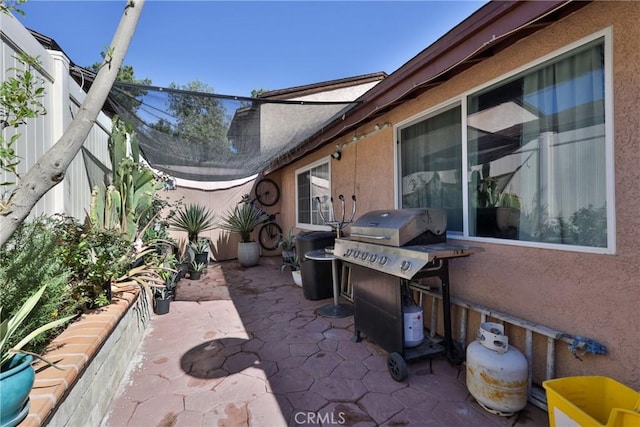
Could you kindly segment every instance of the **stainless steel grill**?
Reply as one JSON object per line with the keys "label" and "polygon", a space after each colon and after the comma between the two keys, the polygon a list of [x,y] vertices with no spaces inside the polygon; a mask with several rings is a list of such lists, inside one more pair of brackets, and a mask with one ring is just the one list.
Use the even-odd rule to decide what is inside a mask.
{"label": "stainless steel grill", "polygon": [[[400,382],[406,375],[405,360],[445,353],[450,361],[457,364],[464,360],[464,350],[452,340],[449,287],[449,259],[469,256],[479,249],[470,246],[448,243],[446,237],[446,211],[442,209],[401,209],[397,210],[380,210],[368,212],[352,223],[349,237],[336,239],[333,254],[350,268],[353,290],[354,320],[354,337],[357,342],[361,339],[361,333],[378,344],[389,353],[388,366],[391,376]],[[424,277],[438,277],[442,286],[444,327],[444,345],[430,340],[415,348],[404,348],[404,332],[403,301],[409,292],[409,281]]]}
{"label": "stainless steel grill", "polygon": [[347,262],[405,279],[412,279],[427,265],[439,259],[469,256],[476,249],[465,245],[447,243],[446,234],[447,218],[445,209],[426,209],[377,210],[366,213],[352,224],[349,238],[336,239],[334,253],[337,258]]}

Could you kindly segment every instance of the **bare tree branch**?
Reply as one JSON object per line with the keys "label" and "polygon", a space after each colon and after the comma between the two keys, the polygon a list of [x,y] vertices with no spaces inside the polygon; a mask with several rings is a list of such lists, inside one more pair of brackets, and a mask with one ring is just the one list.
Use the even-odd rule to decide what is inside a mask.
{"label": "bare tree branch", "polygon": [[145,0],[128,0],[121,19],[101,68],[78,113],[59,140],[29,170],[22,178],[12,193],[5,208],[0,213],[0,247],[4,244],[13,233],[21,222],[27,217],[34,206],[49,190],[62,181],[68,167],[80,149],[89,134],[118,74],[138,22]]}

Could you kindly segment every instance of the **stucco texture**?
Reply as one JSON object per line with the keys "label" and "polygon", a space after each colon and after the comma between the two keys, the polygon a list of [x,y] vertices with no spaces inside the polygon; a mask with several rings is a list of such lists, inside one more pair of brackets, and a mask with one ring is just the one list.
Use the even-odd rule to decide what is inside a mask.
{"label": "stucco texture", "polygon": [[[587,355],[579,360],[569,353],[566,343],[559,342],[556,347],[556,376],[585,375],[608,376],[640,390],[640,244],[640,201],[639,144],[640,54],[638,49],[640,13],[640,2],[597,2],[590,4],[564,19],[534,34],[415,99],[400,105],[383,117],[362,125],[356,134],[371,133],[354,144],[349,144],[353,134],[329,143],[321,149],[272,175],[282,186],[282,221],[285,229],[295,224],[295,170],[332,153],[338,144],[344,144],[341,161],[331,160],[332,194],[357,195],[359,214],[375,209],[395,207],[394,144],[393,127],[371,132],[376,123],[398,123],[548,54],[610,26],[613,34],[613,59],[616,252],[613,256],[474,242],[485,250],[469,258],[451,261],[451,289],[453,295],[569,334],[585,336],[607,346],[608,355]],[[537,349],[535,370],[544,369],[544,350]],[[468,342],[476,334],[470,331]]]}
{"label": "stucco texture", "polygon": [[[241,201],[243,194],[251,194],[254,180],[247,183],[229,188],[205,191],[195,188],[180,186],[175,190],[162,192],[161,197],[170,202],[172,209],[180,209],[189,204],[199,204],[209,209],[215,216],[216,222],[219,221]],[[220,261],[237,258],[237,251],[239,235],[216,228],[199,234],[199,238],[207,238],[211,241],[209,256],[211,260]],[[169,232],[170,236],[175,239],[187,239],[187,232],[170,227]],[[277,211],[278,205],[268,209],[269,213]],[[253,236],[255,241],[257,231],[256,229]],[[169,214],[169,209],[164,213]],[[264,256],[270,253],[263,253]]]}

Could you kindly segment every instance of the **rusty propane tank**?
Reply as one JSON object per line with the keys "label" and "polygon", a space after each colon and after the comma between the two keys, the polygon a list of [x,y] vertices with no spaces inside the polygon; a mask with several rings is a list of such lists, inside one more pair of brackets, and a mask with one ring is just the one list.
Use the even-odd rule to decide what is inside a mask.
{"label": "rusty propane tank", "polygon": [[508,338],[504,333],[504,326],[500,324],[491,322],[481,323],[476,340],[467,347],[466,358],[466,381],[468,390],[483,408],[489,412],[503,416],[509,416],[522,409],[527,405],[528,371],[528,363],[523,354],[516,349],[508,346]]}

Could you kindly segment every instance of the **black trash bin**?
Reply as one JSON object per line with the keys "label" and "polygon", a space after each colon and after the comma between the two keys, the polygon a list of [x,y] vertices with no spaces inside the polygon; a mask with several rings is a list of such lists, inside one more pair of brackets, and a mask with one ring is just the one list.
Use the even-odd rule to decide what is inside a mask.
{"label": "black trash bin", "polygon": [[317,300],[329,298],[333,297],[332,266],[332,261],[319,261],[306,259],[304,255],[311,250],[322,249],[334,245],[336,236],[334,232],[324,231],[310,231],[308,232],[302,232],[296,235],[296,254],[299,260],[302,280],[303,294],[306,299],[313,300]]}

